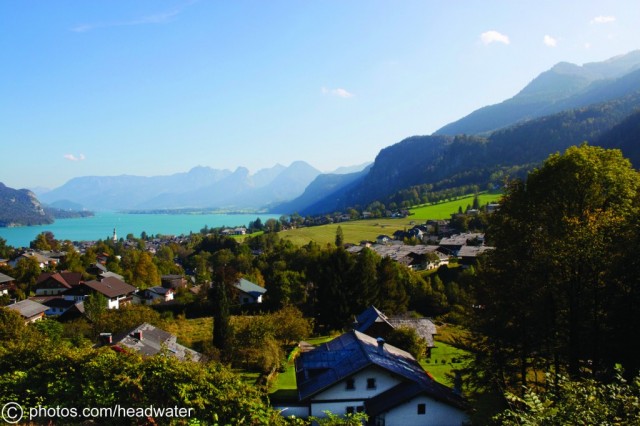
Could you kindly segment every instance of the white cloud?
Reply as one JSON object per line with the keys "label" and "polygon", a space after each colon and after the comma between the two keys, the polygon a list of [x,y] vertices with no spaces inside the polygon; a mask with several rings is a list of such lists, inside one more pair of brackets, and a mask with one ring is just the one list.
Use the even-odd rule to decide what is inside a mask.
{"label": "white cloud", "polygon": [[617,20],[614,16],[597,16],[590,21],[591,24],[602,24],[611,23]]}
{"label": "white cloud", "polygon": [[545,35],[543,41],[546,46],[552,47],[556,47],[557,45],[557,39],[556,39],[549,35]]}
{"label": "white cloud", "polygon": [[497,42],[509,45],[510,41],[508,36],[494,30],[491,30],[486,32],[482,33],[480,37],[483,44],[487,45],[492,43]]}
{"label": "white cloud", "polygon": [[329,89],[328,89],[324,87],[323,86],[321,90],[323,95],[327,95],[334,96],[342,98],[351,98],[355,96],[354,94],[349,92],[343,88]]}
{"label": "white cloud", "polygon": [[77,158],[75,155],[71,154],[66,154],[65,153],[64,158],[70,161],[82,161],[86,158],[84,154],[79,154],[79,156]]}

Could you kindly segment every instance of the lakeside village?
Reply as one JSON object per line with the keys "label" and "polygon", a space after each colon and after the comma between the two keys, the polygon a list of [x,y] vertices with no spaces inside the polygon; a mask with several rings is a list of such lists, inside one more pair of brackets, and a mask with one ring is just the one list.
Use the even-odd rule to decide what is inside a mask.
{"label": "lakeside village", "polygon": [[[347,308],[334,310],[327,301],[338,302],[336,294],[322,295],[321,284],[304,278],[295,270],[269,272],[269,246],[275,244],[274,233],[251,238],[245,250],[230,235],[247,235],[247,227],[206,229],[207,234],[118,239],[115,228],[111,240],[60,244],[52,234],[42,233],[31,245],[32,249],[11,251],[12,256],[0,260],[0,302],[21,317],[25,324],[55,321],[65,327],[65,334],[79,332],[97,347],[109,347],[118,353],[133,351],[145,357],[163,353],[184,362],[228,361],[235,369],[258,373],[251,378],[272,391],[279,372],[292,368],[293,386],[271,392],[271,405],[285,416],[316,419],[335,416],[367,414],[368,424],[383,425],[461,424],[468,420],[467,405],[462,395],[459,380],[450,387],[435,380],[427,370],[438,327],[430,315],[442,313],[441,306],[433,312],[407,313],[415,304],[410,299],[423,301],[435,293],[430,289],[420,296],[409,295],[401,283],[385,283],[396,288],[362,288],[349,290]],[[454,263],[462,270],[473,267],[480,255],[489,249],[481,232],[459,232],[449,220],[429,220],[412,228],[378,236],[375,241],[340,245],[340,255],[358,259],[376,254],[392,275],[401,267],[419,273],[435,272]],[[216,333],[198,341],[184,335],[176,318],[183,324],[191,318],[211,317],[210,299],[217,294],[212,285],[220,275],[233,277],[228,285],[235,338],[224,342],[223,347],[212,347],[209,338],[216,344]],[[292,306],[294,319],[279,317],[277,325],[264,332],[251,329],[265,311],[275,316]],[[308,342],[315,332],[334,332],[320,345]],[[117,319],[118,312],[139,309],[139,314]],[[398,331],[409,330],[412,339],[398,339]],[[227,260],[214,259],[220,252],[234,252]],[[206,323],[210,334],[211,324],[223,321],[214,313],[214,320]],[[324,270],[318,279],[341,271]],[[340,284],[348,285],[349,277],[337,278]],[[469,211],[472,216],[482,212]]]}

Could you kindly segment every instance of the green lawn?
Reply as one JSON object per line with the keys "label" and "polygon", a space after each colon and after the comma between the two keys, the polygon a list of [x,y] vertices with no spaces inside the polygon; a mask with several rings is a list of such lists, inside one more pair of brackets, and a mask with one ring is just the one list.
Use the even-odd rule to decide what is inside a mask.
{"label": "green lawn", "polygon": [[421,366],[434,377],[435,380],[448,386],[453,386],[452,377],[453,371],[464,367],[464,357],[468,355],[467,351],[455,347],[443,342],[437,341],[435,343],[436,347],[432,349],[430,360],[424,359],[420,361]]}
{"label": "green lawn", "polygon": [[[412,214],[411,218],[415,220],[440,219],[450,219],[452,213],[457,213],[460,207],[464,211],[466,207],[472,205],[474,196],[473,195],[469,195],[450,201],[433,204],[429,204],[412,208],[409,210]],[[479,203],[481,206],[491,202],[498,202],[502,195],[501,193],[481,193],[478,195]]]}

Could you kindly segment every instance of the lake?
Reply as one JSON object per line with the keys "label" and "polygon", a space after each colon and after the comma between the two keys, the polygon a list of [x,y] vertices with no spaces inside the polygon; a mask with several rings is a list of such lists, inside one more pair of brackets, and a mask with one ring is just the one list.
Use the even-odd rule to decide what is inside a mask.
{"label": "lake", "polygon": [[30,242],[41,232],[51,231],[58,240],[89,241],[111,238],[115,227],[118,238],[124,237],[128,234],[132,234],[138,238],[143,231],[148,234],[179,235],[199,232],[206,225],[210,228],[247,226],[250,221],[254,221],[259,217],[264,224],[270,218],[278,219],[280,214],[129,214],[117,212],[96,212],[94,217],[67,219],[57,219],[54,224],[11,228],[0,228],[0,236],[6,240],[8,245],[15,247],[28,247]]}

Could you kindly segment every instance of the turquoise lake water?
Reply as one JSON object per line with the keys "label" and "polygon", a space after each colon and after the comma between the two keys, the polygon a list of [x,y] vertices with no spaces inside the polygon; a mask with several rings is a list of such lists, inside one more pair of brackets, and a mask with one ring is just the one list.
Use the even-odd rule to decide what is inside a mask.
{"label": "turquoise lake water", "polygon": [[111,238],[115,227],[118,238],[123,237],[130,233],[138,238],[143,231],[149,234],[177,235],[199,232],[206,224],[209,228],[245,226],[259,217],[264,224],[269,218],[279,219],[280,215],[272,214],[178,214],[174,215],[154,214],[130,214],[115,212],[96,212],[95,216],[86,218],[58,219],[54,224],[12,228],[0,228],[0,236],[6,240],[8,245],[15,247],[28,247],[30,242],[41,232],[51,231],[58,240],[87,241]]}

